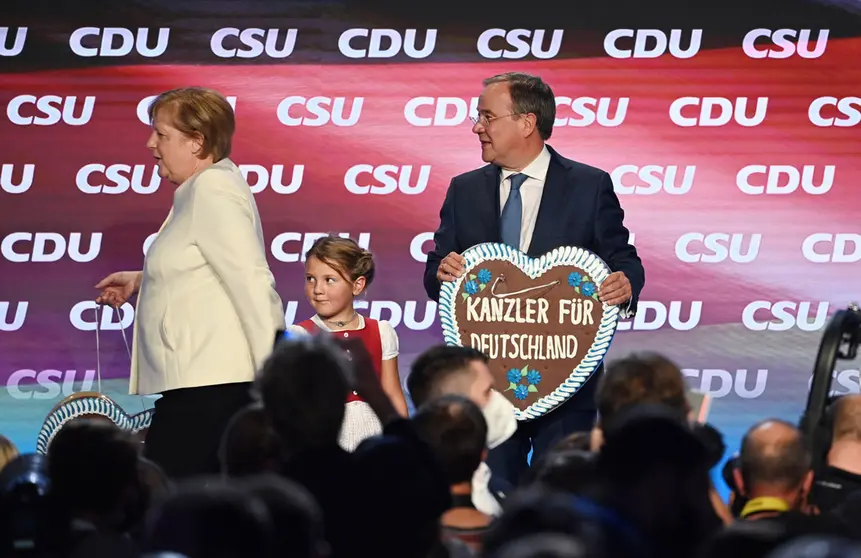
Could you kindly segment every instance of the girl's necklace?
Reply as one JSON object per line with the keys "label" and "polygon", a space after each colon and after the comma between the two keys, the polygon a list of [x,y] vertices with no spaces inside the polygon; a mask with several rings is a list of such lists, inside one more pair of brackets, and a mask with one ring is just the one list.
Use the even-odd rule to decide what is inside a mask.
{"label": "girl's necklace", "polygon": [[358,317],[358,313],[354,311],[354,313],[350,319],[345,321],[340,321],[326,320],[326,322],[334,325],[337,327],[342,328],[347,325],[351,323]]}

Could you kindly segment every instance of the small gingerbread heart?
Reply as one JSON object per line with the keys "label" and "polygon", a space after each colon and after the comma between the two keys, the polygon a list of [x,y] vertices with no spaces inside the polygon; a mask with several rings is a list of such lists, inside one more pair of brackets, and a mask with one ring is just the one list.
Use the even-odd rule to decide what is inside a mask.
{"label": "small gingerbread heart", "polygon": [[37,438],[36,451],[45,455],[54,437],[64,425],[73,420],[81,418],[109,420],[121,428],[137,436],[143,435],[151,423],[154,410],[149,409],[133,415],[126,413],[124,409],[109,397],[97,392],[79,392],[68,396],[53,408],[44,421]]}

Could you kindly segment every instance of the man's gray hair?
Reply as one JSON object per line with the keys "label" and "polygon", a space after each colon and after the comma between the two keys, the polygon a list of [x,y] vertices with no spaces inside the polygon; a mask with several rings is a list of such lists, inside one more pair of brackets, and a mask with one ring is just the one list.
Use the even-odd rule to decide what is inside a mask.
{"label": "man's gray hair", "polygon": [[550,87],[539,77],[519,72],[509,72],[489,77],[482,82],[486,86],[497,83],[507,83],[514,113],[520,115],[531,113],[536,115],[536,127],[542,139],[546,141],[551,137],[556,113],[555,97]]}

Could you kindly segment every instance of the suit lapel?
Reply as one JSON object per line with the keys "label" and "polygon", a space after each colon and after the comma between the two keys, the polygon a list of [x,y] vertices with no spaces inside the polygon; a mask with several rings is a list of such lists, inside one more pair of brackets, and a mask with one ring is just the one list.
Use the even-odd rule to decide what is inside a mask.
{"label": "suit lapel", "polygon": [[555,151],[551,151],[551,159],[546,178],[533,234],[527,254],[533,257],[541,256],[552,248],[549,244],[554,237],[553,233],[555,228],[563,226],[565,222],[566,205],[565,201],[570,189],[567,178],[566,168],[558,161]]}
{"label": "suit lapel", "polygon": [[484,173],[484,183],[482,186],[483,199],[475,207],[482,208],[481,219],[485,229],[485,238],[488,238],[487,242],[501,242],[500,219],[500,197],[499,186],[500,168],[494,165],[488,165]]}

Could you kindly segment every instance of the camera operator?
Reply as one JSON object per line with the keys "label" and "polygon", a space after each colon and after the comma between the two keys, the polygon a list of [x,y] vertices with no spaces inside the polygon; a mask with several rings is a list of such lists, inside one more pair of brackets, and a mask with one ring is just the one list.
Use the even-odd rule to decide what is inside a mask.
{"label": "camera operator", "polygon": [[744,436],[736,468],[733,472],[738,493],[747,500],[740,515],[741,520],[767,522],[784,530],[787,536],[820,535],[848,536],[847,526],[839,519],[820,515],[810,515],[809,496],[813,483],[812,456],[808,441],[795,425],[776,419],[768,419],[754,425]]}
{"label": "camera operator", "polygon": [[846,395],[838,398],[833,404],[833,429],[830,449],[827,454],[826,467],[821,471],[817,471],[810,498],[811,503],[822,513],[827,513],[843,502],[849,494],[861,489],[861,395]]}
{"label": "camera operator", "polygon": [[754,425],[745,435],[742,441],[740,454],[734,474],[735,485],[740,494],[748,500],[740,515],[742,519],[748,520],[777,517],[787,513],[798,513],[803,509],[813,480],[812,457],[801,432],[793,425],[777,419],[769,419]]}

